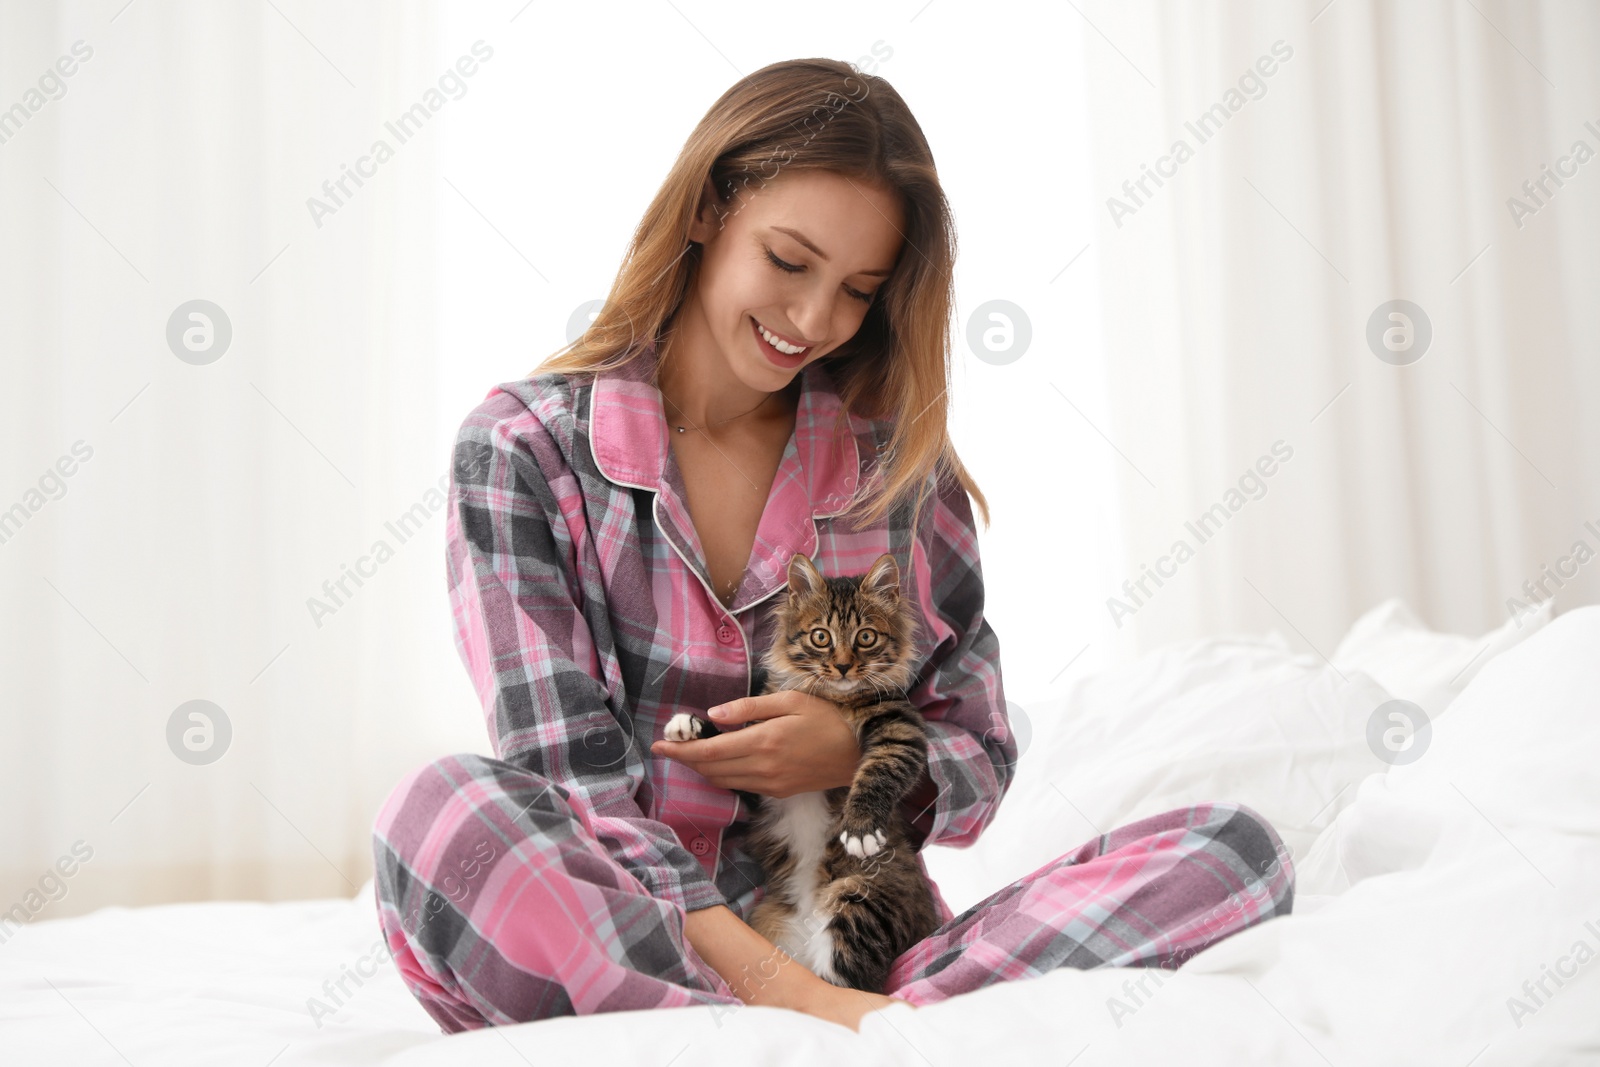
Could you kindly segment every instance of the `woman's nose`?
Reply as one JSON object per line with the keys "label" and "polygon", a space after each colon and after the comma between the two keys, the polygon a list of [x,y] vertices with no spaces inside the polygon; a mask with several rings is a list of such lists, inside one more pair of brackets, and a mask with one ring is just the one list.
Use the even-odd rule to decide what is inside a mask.
{"label": "woman's nose", "polygon": [[803,339],[815,343],[826,340],[832,309],[830,301],[819,295],[809,298],[793,306],[790,317],[796,329],[800,331]]}

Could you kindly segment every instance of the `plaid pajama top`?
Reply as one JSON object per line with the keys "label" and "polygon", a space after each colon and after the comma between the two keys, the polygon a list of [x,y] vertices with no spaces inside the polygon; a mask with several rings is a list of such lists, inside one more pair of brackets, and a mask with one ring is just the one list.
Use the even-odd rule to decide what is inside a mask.
{"label": "plaid pajama top", "polygon": [[[751,672],[772,639],[773,615],[792,553],[805,553],[828,575],[862,573],[885,550],[897,557],[905,594],[919,614],[915,682],[907,695],[929,723],[929,772],[904,806],[922,843],[969,846],[991,821],[1011,779],[1017,755],[1003,700],[997,638],[985,620],[977,538],[967,495],[952,481],[931,495],[913,529],[908,505],[859,530],[843,517],[887,437],[888,424],[842,415],[842,403],[820,363],[804,368],[795,426],[772,484],[744,576],[730,608],[714,597],[653,377],[657,348],[650,342],[625,368],[593,375],[543,374],[497,386],[466,418],[455,441],[446,539],[456,644],[482,702],[495,757],[548,778],[589,811],[601,843],[652,895],[691,910],[726,903],[743,917],[761,896],[764,873],[742,847],[751,813],[735,792],[713,786],[690,768],[649,751],[670,717],[751,695]],[[942,922],[953,917],[935,888]]]}

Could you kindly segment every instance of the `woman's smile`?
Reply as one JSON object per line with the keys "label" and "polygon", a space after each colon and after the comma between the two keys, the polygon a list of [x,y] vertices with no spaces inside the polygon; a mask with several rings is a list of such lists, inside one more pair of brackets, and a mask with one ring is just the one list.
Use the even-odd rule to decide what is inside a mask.
{"label": "woman's smile", "polygon": [[[783,370],[793,370],[802,365],[812,351],[812,347],[805,347],[796,352],[784,352],[773,346],[763,335],[764,327],[752,317],[752,331],[759,349],[767,360]],[[772,334],[790,348],[796,347],[778,334]]]}

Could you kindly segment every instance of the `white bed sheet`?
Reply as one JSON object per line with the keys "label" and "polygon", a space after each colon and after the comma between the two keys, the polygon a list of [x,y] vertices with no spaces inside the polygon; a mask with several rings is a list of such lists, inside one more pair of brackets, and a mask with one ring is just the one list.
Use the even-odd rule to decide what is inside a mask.
{"label": "white bed sheet", "polygon": [[918,1009],[897,1006],[867,1019],[860,1034],[778,1009],[690,1009],[569,1018],[444,1037],[375,952],[378,935],[368,886],[353,899],[275,904],[217,903],[103,911],[29,926],[0,948],[0,1058],[11,1064],[313,1064],[814,1063],[820,1058],[919,1065],[985,1062],[997,1052],[1024,1063],[1439,1064],[1449,1067],[1600,1062],[1600,606],[1571,612],[1490,659],[1435,720],[1431,748],[1417,763],[1389,768],[1365,749],[1365,716],[1390,693],[1350,666],[1291,655],[1277,639],[1197,642],[1158,651],[1132,667],[1090,678],[1062,698],[1026,708],[1034,735],[1000,816],[973,850],[930,850],[930,869],[957,909],[1102,829],[1189,800],[1240,799],[1268,815],[1294,850],[1300,888],[1294,913],[1218,943],[1171,975],[1138,970],[1058,971]]}

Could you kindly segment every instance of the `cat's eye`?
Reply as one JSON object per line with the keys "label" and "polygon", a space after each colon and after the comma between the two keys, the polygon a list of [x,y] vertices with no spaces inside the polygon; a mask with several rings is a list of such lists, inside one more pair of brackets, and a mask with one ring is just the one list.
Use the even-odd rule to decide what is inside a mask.
{"label": "cat's eye", "polygon": [[826,648],[830,646],[832,642],[832,635],[826,628],[813,628],[808,635],[812,644],[820,648]]}
{"label": "cat's eye", "polygon": [[874,630],[867,627],[857,631],[855,638],[855,643],[858,648],[872,648],[878,643],[879,634]]}

